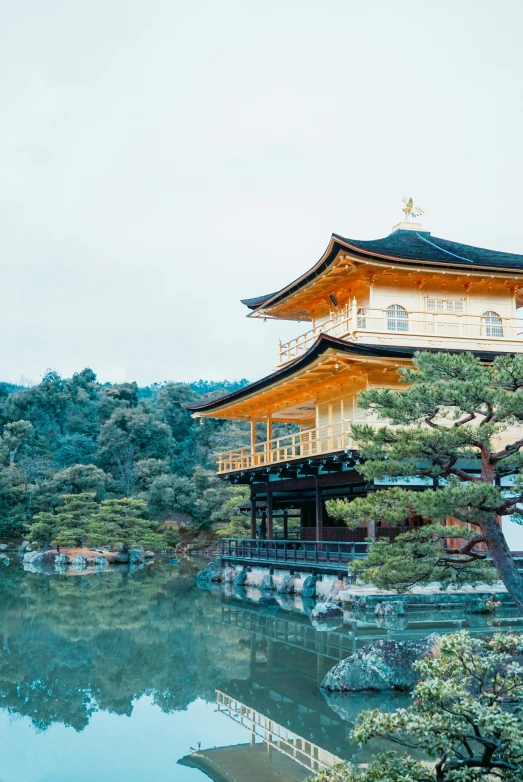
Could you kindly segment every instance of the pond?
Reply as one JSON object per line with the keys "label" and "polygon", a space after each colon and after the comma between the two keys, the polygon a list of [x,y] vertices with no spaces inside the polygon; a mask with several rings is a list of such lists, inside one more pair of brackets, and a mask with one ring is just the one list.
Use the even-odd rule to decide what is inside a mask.
{"label": "pond", "polygon": [[[405,694],[373,694],[323,697],[318,687],[324,675],[337,661],[370,640],[392,633],[408,634],[408,627],[387,628],[361,619],[329,632],[314,629],[307,614],[311,606],[290,601],[288,606],[262,605],[243,591],[201,590],[195,583],[196,562],[175,565],[158,562],[130,573],[127,567],[88,575],[47,575],[25,572],[16,565],[0,568],[0,782],[79,782],[110,779],[200,782],[210,779],[220,782],[289,782],[306,779],[313,770],[342,758],[368,759],[370,749],[359,750],[347,740],[354,718],[363,707],[393,708],[406,702]],[[451,632],[455,620],[438,617],[442,627]],[[476,631],[488,630],[487,619],[477,617]],[[429,632],[419,620],[413,633],[418,637]]]}

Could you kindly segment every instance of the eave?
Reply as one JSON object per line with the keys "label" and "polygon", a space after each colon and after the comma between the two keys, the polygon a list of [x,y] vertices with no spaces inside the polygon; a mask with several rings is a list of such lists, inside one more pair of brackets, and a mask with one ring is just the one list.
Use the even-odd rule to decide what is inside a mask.
{"label": "eave", "polygon": [[[333,383],[339,383],[343,373],[353,368],[356,363],[372,364],[379,366],[395,368],[400,365],[408,365],[416,352],[421,350],[427,352],[441,352],[440,348],[426,348],[367,345],[339,339],[322,333],[308,351],[293,361],[287,363],[272,373],[240,389],[218,399],[192,404],[186,404],[182,406],[193,412],[194,417],[239,418],[249,418],[247,414],[242,412],[242,408],[251,407],[259,400],[261,409],[264,398],[274,404],[276,394],[284,400],[299,392],[291,390],[300,382],[303,388],[300,392],[303,396],[313,394],[313,381],[315,373],[323,372],[324,377],[322,382],[327,382],[328,377],[334,378]],[[475,351],[474,354],[482,361],[489,363],[503,352],[483,351]],[[461,350],[448,350],[444,352],[462,354]]]}
{"label": "eave", "polygon": [[[316,282],[327,273],[332,272],[336,265],[354,262],[370,266],[422,273],[430,272],[459,275],[499,278],[514,281],[518,287],[523,284],[523,256],[488,251],[481,248],[468,247],[469,252],[492,257],[513,258],[513,267],[483,263],[476,260],[467,261],[435,244],[447,241],[435,237],[429,239],[429,233],[412,235],[439,248],[442,256],[440,260],[431,260],[420,258],[405,258],[388,253],[367,249],[360,244],[336,234],[332,235],[328,246],[319,261],[303,275],[275,293],[243,300],[251,311],[248,317],[275,317],[305,320],[310,318],[305,310],[290,311],[286,314],[280,309],[286,302],[290,302],[295,295],[309,289],[312,295]],[[366,244],[385,244],[390,237]]]}

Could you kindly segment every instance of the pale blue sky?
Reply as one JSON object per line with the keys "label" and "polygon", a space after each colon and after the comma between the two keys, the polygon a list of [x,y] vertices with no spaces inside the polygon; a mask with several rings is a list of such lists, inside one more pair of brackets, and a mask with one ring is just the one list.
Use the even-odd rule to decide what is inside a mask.
{"label": "pale blue sky", "polygon": [[427,211],[423,224],[437,236],[512,252],[523,252],[521,178],[523,5],[517,0],[427,0],[410,4],[393,0],[263,0],[88,0],[0,0],[0,172],[2,283],[0,379],[16,381],[23,375],[37,381],[48,366],[66,375],[90,365],[104,381],[258,377],[275,367],[277,339],[306,331],[304,326],[246,320],[239,299],[278,289],[319,259],[333,231],[354,238],[383,237],[400,218],[401,197],[412,195]]}

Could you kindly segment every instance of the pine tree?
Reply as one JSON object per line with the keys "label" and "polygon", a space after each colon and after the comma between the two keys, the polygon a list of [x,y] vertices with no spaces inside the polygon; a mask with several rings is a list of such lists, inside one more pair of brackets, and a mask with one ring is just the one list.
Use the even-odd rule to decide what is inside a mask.
{"label": "pine tree", "polygon": [[[421,352],[416,354],[413,367],[399,370],[403,381],[409,384],[404,390],[370,389],[360,394],[359,404],[385,420],[383,426],[355,425],[351,429],[358,445],[360,463],[357,469],[368,481],[390,479],[390,487],[351,502],[333,501],[326,503],[329,514],[355,525],[373,519],[407,523],[409,519],[421,523],[435,525],[430,529],[409,530],[392,545],[378,544],[363,567],[369,569],[368,576],[392,583],[395,577],[403,586],[436,579],[461,582],[486,577],[485,554],[476,547],[484,543],[509,593],[523,612],[523,579],[517,569],[499,522],[500,516],[509,516],[515,523],[523,524],[523,356],[501,356],[487,366],[471,354],[450,355]],[[428,484],[423,492],[391,485],[412,477],[425,478]],[[462,544],[449,552],[442,547],[442,537],[463,538]],[[475,532],[457,526],[442,528],[449,516],[474,528]],[[508,445],[501,449],[496,443],[501,433],[512,436]],[[510,475],[509,486],[500,487],[500,478]]]}
{"label": "pine tree", "polygon": [[361,712],[350,737],[361,745],[379,737],[429,760],[419,760],[408,754],[399,754],[393,751],[376,756],[367,767],[343,764],[319,773],[313,782],[473,782],[501,780],[505,782],[520,782],[523,777],[523,668],[520,662],[523,646],[520,636],[500,633],[487,640],[474,639],[465,631],[442,638],[438,653],[415,664],[421,679],[414,691],[411,705],[389,714],[376,710]]}

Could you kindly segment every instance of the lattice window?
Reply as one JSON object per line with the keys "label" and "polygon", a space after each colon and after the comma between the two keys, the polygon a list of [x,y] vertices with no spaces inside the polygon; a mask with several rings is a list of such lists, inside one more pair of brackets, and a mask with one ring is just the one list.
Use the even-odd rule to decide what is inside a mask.
{"label": "lattice window", "polygon": [[464,303],[463,299],[442,299],[429,297],[431,298],[426,298],[426,307],[427,311],[433,312],[462,313],[464,310]]}
{"label": "lattice window", "polygon": [[496,313],[492,311],[486,311],[481,317],[481,335],[488,337],[503,337],[503,326],[501,317]]}
{"label": "lattice window", "polygon": [[404,307],[397,304],[387,306],[387,327],[389,331],[400,331],[404,332],[408,331],[408,314]]}

